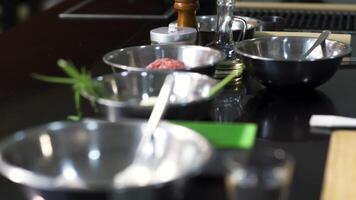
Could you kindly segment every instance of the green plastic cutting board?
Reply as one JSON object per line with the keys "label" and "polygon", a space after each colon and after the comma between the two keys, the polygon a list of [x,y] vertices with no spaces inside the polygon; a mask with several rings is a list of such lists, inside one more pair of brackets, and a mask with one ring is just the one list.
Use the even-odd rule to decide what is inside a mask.
{"label": "green plastic cutting board", "polygon": [[226,123],[208,122],[186,121],[171,121],[176,124],[181,125],[194,130],[202,135],[209,140],[209,142],[217,148],[234,148],[249,149],[253,147],[256,135],[257,129],[256,124],[248,123]]}

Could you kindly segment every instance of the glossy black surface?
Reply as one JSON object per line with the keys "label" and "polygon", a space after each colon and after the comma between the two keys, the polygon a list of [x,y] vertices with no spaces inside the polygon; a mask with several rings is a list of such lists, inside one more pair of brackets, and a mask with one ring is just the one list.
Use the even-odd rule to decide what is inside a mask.
{"label": "glossy black surface", "polygon": [[[0,81],[0,137],[2,138],[17,130],[51,121],[62,120],[69,114],[74,113],[74,108],[71,87],[52,85],[34,80],[28,75],[32,72],[55,75],[63,75],[56,65],[56,60],[61,57],[71,59],[79,66],[86,66],[96,75],[109,70],[101,61],[102,55],[114,49],[141,44],[149,44],[149,38],[148,31],[152,28],[164,25],[173,20],[166,21],[120,20],[60,20],[57,15],[80,0],[67,1],[27,22],[5,32],[0,35],[0,67],[2,74]],[[308,128],[307,120],[312,113],[335,114],[356,117],[356,80],[356,66],[351,65],[346,68],[339,69],[329,81],[318,87],[311,93],[298,94],[293,90],[286,91],[284,95],[276,95],[270,91],[265,90],[258,84],[253,82],[247,85],[242,100],[240,94],[234,93],[226,99],[233,99],[225,105],[224,98],[216,100],[215,105],[220,109],[209,108],[218,113],[226,113],[215,118],[211,116],[205,120],[249,121],[259,123],[259,138],[256,145],[278,147],[286,150],[296,158],[296,170],[291,189],[291,200],[319,199],[328,143],[328,136],[313,135]],[[193,181],[194,186],[190,187],[185,199],[205,199],[209,200],[224,199],[223,181],[220,176],[206,175]],[[24,200],[24,194],[17,185],[0,177],[0,199]],[[223,154],[228,150],[220,150],[219,153]],[[218,167],[219,161],[211,164]]]}

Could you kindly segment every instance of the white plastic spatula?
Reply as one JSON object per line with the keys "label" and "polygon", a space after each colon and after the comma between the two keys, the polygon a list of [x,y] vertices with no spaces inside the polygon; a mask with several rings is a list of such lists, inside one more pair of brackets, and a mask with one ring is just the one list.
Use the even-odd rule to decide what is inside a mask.
{"label": "white plastic spatula", "polygon": [[158,126],[161,119],[166,109],[169,102],[170,96],[172,92],[174,84],[174,75],[168,75],[165,80],[154,106],[147,124],[143,132],[132,163],[124,170],[115,175],[113,181],[116,188],[124,188],[130,186],[145,186],[151,182],[155,175],[155,171],[159,161],[160,160],[156,154],[156,144],[154,136],[155,131]]}
{"label": "white plastic spatula", "polygon": [[340,128],[344,127],[345,128],[349,128],[356,127],[356,118],[345,117],[341,116],[331,115],[312,115],[309,121],[309,125],[312,127],[317,127],[336,128]]}
{"label": "white plastic spatula", "polygon": [[170,96],[171,95],[174,83],[174,76],[172,75],[168,75],[165,79],[164,83],[161,89],[150,116],[146,127],[137,149],[137,154],[141,153],[143,152],[146,145],[152,145],[153,142],[154,144],[154,133],[167,107],[169,102]]}

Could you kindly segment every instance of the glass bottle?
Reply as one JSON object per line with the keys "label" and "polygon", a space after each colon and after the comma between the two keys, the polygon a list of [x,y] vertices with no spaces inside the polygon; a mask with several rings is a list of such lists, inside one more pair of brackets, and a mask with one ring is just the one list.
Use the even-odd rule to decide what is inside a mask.
{"label": "glass bottle", "polygon": [[[216,33],[215,40],[207,45],[208,46],[219,50],[225,53],[226,59],[222,62],[217,65],[215,74],[215,78],[220,79],[224,78],[226,76],[234,70],[239,70],[240,72],[242,66],[239,59],[238,60],[238,55],[235,49],[235,43],[233,39],[232,25],[234,18],[233,10],[234,6],[235,0],[217,0],[217,28]],[[241,77],[237,77],[232,83],[241,81]]]}
{"label": "glass bottle", "polygon": [[[212,109],[213,107],[213,119],[222,122],[232,122],[238,120],[241,116],[243,112],[243,108],[242,101],[245,95],[246,91],[242,82],[242,75],[243,69],[237,53],[235,49],[235,43],[233,37],[232,26],[233,22],[236,18],[234,16],[233,11],[235,0],[217,0],[217,24],[216,33],[214,41],[208,44],[207,46],[223,51],[226,57],[225,60],[217,65],[216,68],[214,78],[219,79],[223,79],[233,71],[237,71],[241,74],[230,82],[224,90],[214,99]],[[245,21],[242,21],[244,28],[243,27],[241,39],[243,38],[247,25]]]}
{"label": "glass bottle", "polygon": [[236,59],[237,57],[236,51],[234,49],[234,44],[232,31],[233,13],[233,5],[235,1],[236,0],[217,0],[217,26],[215,40],[206,46],[209,46],[218,49],[224,52],[229,59]]}

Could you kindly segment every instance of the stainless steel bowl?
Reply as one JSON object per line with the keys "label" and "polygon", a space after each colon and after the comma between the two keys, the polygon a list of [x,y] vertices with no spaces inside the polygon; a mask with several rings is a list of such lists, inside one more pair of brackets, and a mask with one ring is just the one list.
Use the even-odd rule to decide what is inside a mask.
{"label": "stainless steel bowl", "polygon": [[223,53],[217,50],[207,47],[198,46],[192,45],[150,45],[146,46],[138,46],[121,49],[116,50],[106,54],[103,58],[103,61],[110,66],[124,70],[137,71],[150,71],[145,67],[157,59],[166,57],[179,60],[183,62],[186,66],[186,68],[180,71],[187,71],[196,72],[209,75],[213,75],[215,69],[215,65],[224,59],[225,57]]}
{"label": "stainless steel bowl", "polygon": [[173,74],[175,78],[175,82],[170,100],[170,104],[165,115],[167,119],[196,119],[204,116],[207,111],[206,107],[210,102],[209,90],[218,82],[216,80],[204,75],[196,73],[184,72],[152,71],[145,72],[133,71],[125,71],[125,72],[107,75],[98,78],[97,81],[105,95],[100,98],[94,97],[83,91],[82,95],[86,98],[96,103],[100,113],[106,117],[109,121],[119,121],[122,117],[131,118],[148,118],[152,110],[156,98],[163,84],[165,79],[168,74]]}
{"label": "stainless steel bowl", "polygon": [[[115,178],[119,174],[132,165],[136,150],[146,124],[142,121],[129,121],[125,120],[115,123],[93,120],[86,120],[81,122],[73,122],[65,121],[55,122],[35,127],[18,132],[0,143],[0,173],[10,180],[24,186],[30,199],[44,199],[48,200],[59,199],[63,200],[86,199],[114,200],[121,199],[170,199],[175,192],[173,187],[168,193],[166,186],[178,186],[184,183],[184,180],[200,171],[209,159],[212,153],[210,145],[202,136],[187,128],[165,122],[161,122],[156,132],[155,141],[157,156],[152,158],[157,164],[156,168],[151,168],[152,178],[144,184],[129,184],[118,187]],[[142,179],[147,173],[134,175],[132,179]]]}
{"label": "stainless steel bowl", "polygon": [[[200,45],[205,45],[214,40],[216,29],[217,24],[216,19],[216,15],[208,15],[204,16],[197,16],[196,18],[199,25],[198,39]],[[260,20],[254,18],[241,16],[247,23],[247,28],[245,36],[244,40],[245,39],[249,39],[253,38],[255,30],[259,25],[260,27]],[[236,41],[239,39],[243,25],[241,22],[237,21],[233,21],[232,28],[234,40]]]}
{"label": "stainless steel bowl", "polygon": [[257,38],[243,41],[237,44],[237,51],[241,56],[243,61],[246,66],[246,71],[266,86],[272,87],[280,89],[285,88],[312,88],[322,84],[329,80],[336,72],[344,56],[348,55],[351,51],[350,46],[341,42],[326,40],[325,45],[319,46],[305,59],[299,59],[312,45],[315,42],[316,38],[304,37],[266,37],[264,38]]}

